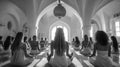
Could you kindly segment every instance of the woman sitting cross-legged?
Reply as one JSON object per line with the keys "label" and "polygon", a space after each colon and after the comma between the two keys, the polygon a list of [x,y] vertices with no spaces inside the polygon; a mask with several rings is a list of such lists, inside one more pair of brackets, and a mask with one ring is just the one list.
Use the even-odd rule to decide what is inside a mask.
{"label": "woman sitting cross-legged", "polygon": [[[66,42],[64,37],[63,29],[62,28],[57,28],[55,36],[54,41],[51,42],[51,54],[50,55],[48,54],[48,58],[47,59],[48,59],[49,63],[52,67],[68,67],[69,65],[71,65],[71,61],[72,61],[72,55],[73,55],[73,53],[70,54],[68,52],[69,51],[69,47],[68,44]],[[54,54],[54,58],[51,58],[53,55]],[[66,55],[67,55],[69,58],[66,57]],[[67,54],[65,55],[65,54]],[[55,53],[54,52],[55,52]]]}
{"label": "woman sitting cross-legged", "polygon": [[[94,50],[92,55],[89,57],[92,57],[96,55],[96,59],[90,58],[89,59],[92,64],[96,67],[120,67],[119,65],[115,64],[113,64],[113,62],[109,56],[110,54],[109,55],[110,51],[110,45],[108,41],[108,37],[106,33],[103,31],[97,31],[96,36],[95,35],[96,42],[94,46]],[[97,51],[97,56],[96,54]]]}
{"label": "woman sitting cross-legged", "polygon": [[84,40],[82,42],[82,47],[80,51],[81,54],[85,56],[89,56],[91,53],[91,45],[87,35],[84,35]]}
{"label": "woman sitting cross-legged", "polygon": [[35,35],[31,38],[33,39],[29,41],[30,47],[31,45],[31,50],[30,54],[34,56],[38,55],[40,53],[40,49],[39,44],[37,38],[37,36]]}
{"label": "woman sitting cross-legged", "polygon": [[11,63],[12,65],[25,66],[31,63],[33,60],[32,55],[31,57],[28,53],[27,55],[26,46],[26,45],[22,43],[23,32],[22,34],[22,32],[18,32],[14,41],[11,47],[12,54],[11,59]]}
{"label": "woman sitting cross-legged", "polygon": [[74,43],[74,49],[77,51],[81,50],[80,49],[79,45],[80,47],[80,42],[78,37],[76,35]]}
{"label": "woman sitting cross-legged", "polygon": [[112,59],[114,62],[119,63],[120,59],[119,61],[119,57],[120,53],[119,55],[119,49],[117,40],[115,36],[111,36],[112,44],[112,52],[111,50]]}

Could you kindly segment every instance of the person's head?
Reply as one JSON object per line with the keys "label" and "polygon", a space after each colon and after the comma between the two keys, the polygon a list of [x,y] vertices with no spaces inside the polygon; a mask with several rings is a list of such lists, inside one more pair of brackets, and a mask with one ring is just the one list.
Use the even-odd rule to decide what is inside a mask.
{"label": "person's head", "polygon": [[43,37],[41,37],[41,41],[43,41]]}
{"label": "person's head", "polygon": [[97,31],[95,37],[96,42],[103,46],[109,45],[108,44],[108,38],[107,34],[103,31]]}
{"label": "person's head", "polygon": [[73,43],[75,41],[73,37]]}
{"label": "person's head", "polygon": [[11,37],[11,41],[14,41],[14,37]]}
{"label": "person's head", "polygon": [[48,38],[45,38],[45,42],[47,39]]}
{"label": "person's head", "polygon": [[24,42],[28,41],[27,40],[27,36],[24,37]]}
{"label": "person's head", "polygon": [[29,37],[28,41],[31,41],[31,37]]}
{"label": "person's head", "polygon": [[36,35],[33,35],[33,40],[36,41]]}
{"label": "person's head", "polygon": [[0,36],[0,40],[2,40],[2,36]]}
{"label": "person's head", "polygon": [[84,35],[84,40],[88,41],[88,36],[86,35]]}
{"label": "person's head", "polygon": [[66,44],[63,30],[62,28],[57,28],[55,35],[54,43],[55,49],[57,52],[57,54],[61,56],[64,52],[65,50],[65,46]]}
{"label": "person's head", "polygon": [[113,43],[113,45],[112,45],[114,50],[117,52],[118,50],[118,44],[117,40],[115,36],[111,36],[111,39]]}
{"label": "person's head", "polygon": [[14,50],[18,48],[19,48],[23,35],[23,33],[22,32],[18,32],[16,35],[15,39],[11,47],[12,50]]}
{"label": "person's head", "polygon": [[92,38],[93,37],[90,37],[90,41],[93,41]]}
{"label": "person's head", "polygon": [[78,45],[80,43],[79,39],[76,35],[75,40],[75,41]]}
{"label": "person's head", "polygon": [[8,50],[8,49],[11,44],[11,36],[7,36],[6,40],[4,42],[4,50]]}

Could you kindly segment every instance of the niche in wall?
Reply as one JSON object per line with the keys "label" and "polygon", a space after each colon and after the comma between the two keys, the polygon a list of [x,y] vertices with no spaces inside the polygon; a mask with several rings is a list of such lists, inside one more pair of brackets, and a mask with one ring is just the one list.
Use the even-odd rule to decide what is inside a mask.
{"label": "niche in wall", "polygon": [[11,21],[8,21],[7,26],[8,30],[11,30],[12,29],[12,25]]}

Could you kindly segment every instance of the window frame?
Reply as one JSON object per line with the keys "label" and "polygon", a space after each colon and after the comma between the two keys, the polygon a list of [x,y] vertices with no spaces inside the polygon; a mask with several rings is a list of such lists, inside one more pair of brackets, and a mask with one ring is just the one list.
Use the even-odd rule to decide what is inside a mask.
{"label": "window frame", "polygon": [[[120,21],[118,20],[119,21],[115,21],[115,33],[117,34],[114,34],[118,37],[120,37]],[[119,25],[117,25],[118,22]]]}

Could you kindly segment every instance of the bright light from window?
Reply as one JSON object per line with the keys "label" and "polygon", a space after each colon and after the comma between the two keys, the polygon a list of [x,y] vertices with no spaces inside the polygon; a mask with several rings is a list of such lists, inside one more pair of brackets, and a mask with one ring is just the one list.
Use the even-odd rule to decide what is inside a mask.
{"label": "bright light from window", "polygon": [[68,40],[68,31],[66,27],[63,28],[65,39],[67,42]]}
{"label": "bright light from window", "polygon": [[63,28],[64,36],[66,41],[68,41],[68,31],[66,27],[60,26],[57,26],[53,27],[52,31],[51,34],[52,32],[51,37],[53,41],[55,36],[55,35],[57,27],[58,28]]}
{"label": "bright light from window", "polygon": [[115,21],[116,32],[116,36],[120,36],[120,22],[118,20],[116,23]]}
{"label": "bright light from window", "polygon": [[115,21],[115,26],[118,27],[120,26],[120,24],[118,20],[116,23]]}
{"label": "bright light from window", "polygon": [[54,40],[56,29],[56,27],[53,27],[51,36],[52,40]]}
{"label": "bright light from window", "polygon": [[61,26],[57,26],[57,28],[64,28]]}
{"label": "bright light from window", "polygon": [[93,26],[91,26],[90,35],[92,38],[93,36]]}
{"label": "bright light from window", "polygon": [[120,31],[120,28],[118,27],[116,27],[116,31]]}
{"label": "bright light from window", "polygon": [[120,32],[117,32],[116,35],[119,36],[120,36]]}

